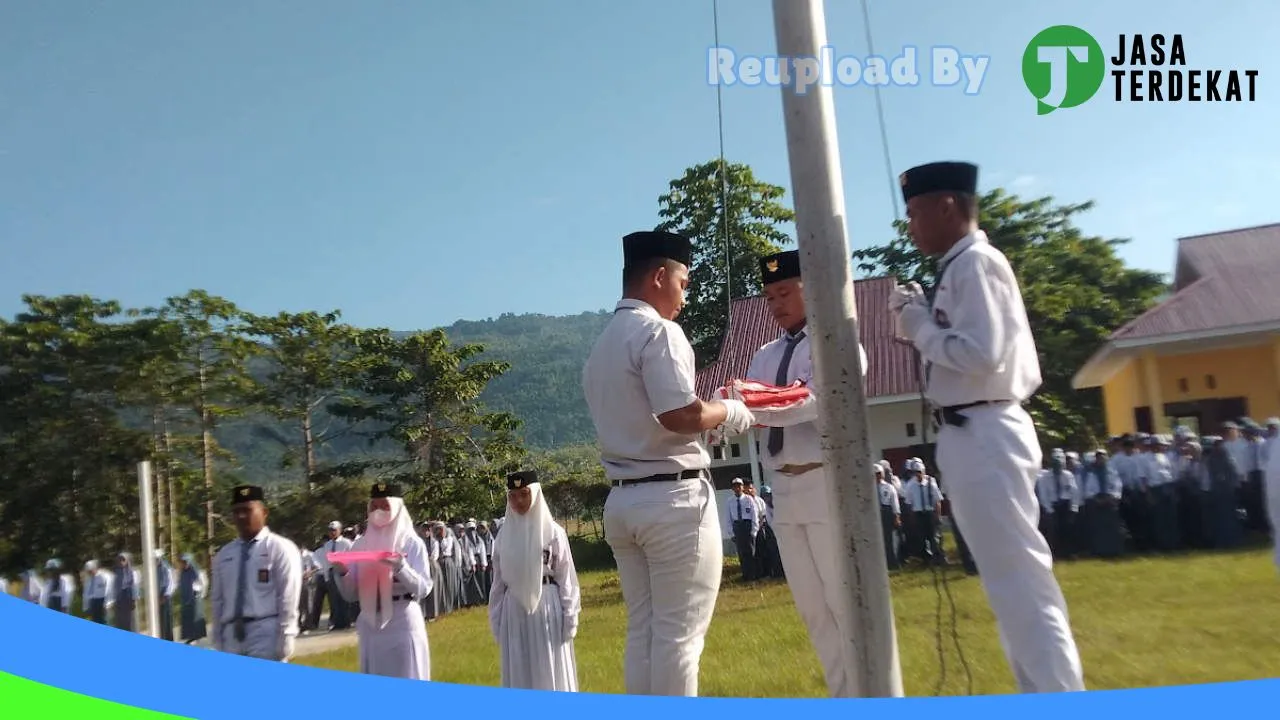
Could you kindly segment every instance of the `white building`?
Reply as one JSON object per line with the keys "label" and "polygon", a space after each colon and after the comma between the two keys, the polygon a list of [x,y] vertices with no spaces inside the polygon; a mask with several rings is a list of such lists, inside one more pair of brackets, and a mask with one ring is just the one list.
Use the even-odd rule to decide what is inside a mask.
{"label": "white building", "polygon": [[[892,320],[888,311],[888,299],[894,284],[893,277],[861,279],[853,284],[859,320],[860,338],[868,356],[868,370],[865,384],[868,402],[870,443],[873,459],[887,459],[898,470],[909,457],[919,456],[932,468],[933,446],[931,434],[927,445],[922,444],[924,432],[932,433],[931,418],[925,412],[920,393],[922,373],[916,354],[910,346],[895,339]],[[702,399],[710,400],[717,389],[734,379],[743,377],[756,350],[782,335],[761,296],[735,300],[731,306],[730,327],[717,360],[697,373],[697,392]],[[726,509],[733,477],[751,478],[759,489],[763,475],[759,462],[763,433],[754,430],[746,435],[729,438],[724,446],[712,448],[711,471],[717,492],[727,552],[734,552]]]}

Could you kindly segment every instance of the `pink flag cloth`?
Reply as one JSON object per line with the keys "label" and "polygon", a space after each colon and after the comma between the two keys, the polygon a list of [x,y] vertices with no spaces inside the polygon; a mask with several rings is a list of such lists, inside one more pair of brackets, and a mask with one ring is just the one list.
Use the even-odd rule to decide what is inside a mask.
{"label": "pink flag cloth", "polygon": [[358,563],[371,563],[395,557],[395,553],[387,551],[338,551],[328,553],[326,557],[329,562],[335,562],[347,565]]}
{"label": "pink flag cloth", "polygon": [[751,380],[735,379],[727,386],[721,389],[721,397],[740,399],[749,409],[774,408],[785,408],[804,404],[810,396],[810,391],[803,383],[797,381],[788,386],[778,386]]}

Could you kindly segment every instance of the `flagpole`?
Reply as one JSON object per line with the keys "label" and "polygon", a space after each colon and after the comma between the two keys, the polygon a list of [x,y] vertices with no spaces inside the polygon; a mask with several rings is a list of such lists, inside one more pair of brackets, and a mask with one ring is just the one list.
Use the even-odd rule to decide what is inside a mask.
{"label": "flagpole", "polygon": [[[817,81],[798,90],[793,81],[781,88],[805,301],[820,416],[818,420],[825,465],[834,481],[829,487],[833,532],[839,533],[838,552],[842,626],[846,667],[851,670],[854,697],[902,697],[903,691],[878,499],[871,464],[867,412],[849,248],[831,86]],[[774,0],[773,7],[778,54],[786,58],[808,58],[816,71],[821,49],[828,44],[822,0]]]}
{"label": "flagpole", "polygon": [[152,499],[150,461],[141,461],[137,467],[138,474],[141,532],[143,586],[145,594],[145,608],[147,623],[146,634],[156,638],[160,637],[159,617],[159,595],[157,565],[155,556],[154,511]]}

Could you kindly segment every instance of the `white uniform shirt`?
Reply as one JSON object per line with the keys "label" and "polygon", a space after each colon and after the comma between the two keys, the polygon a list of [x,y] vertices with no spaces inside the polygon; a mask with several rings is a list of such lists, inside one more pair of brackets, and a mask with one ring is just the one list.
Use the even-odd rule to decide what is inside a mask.
{"label": "white uniform shirt", "polygon": [[1142,474],[1148,487],[1161,487],[1174,482],[1173,467],[1168,454],[1164,452],[1151,452],[1143,455]]}
{"label": "white uniform shirt", "polygon": [[[761,452],[760,462],[767,468],[774,470],[790,465],[805,465],[824,462],[817,422],[818,409],[814,403],[795,413],[773,414],[771,419],[780,420],[779,426],[784,428],[783,447],[775,457],[768,452],[767,441],[769,430],[756,430]],[[792,335],[785,334],[761,347],[754,355],[746,373],[746,379],[773,385],[778,385],[778,373]],[[810,340],[807,327],[804,336],[796,343],[789,361],[783,387],[799,380],[817,396],[812,361]],[[860,344],[861,364],[865,375],[867,360],[865,350]]]}
{"label": "white uniform shirt", "polygon": [[439,538],[439,557],[443,559],[448,558],[456,558],[461,560],[457,552],[457,542],[455,537],[451,531],[446,530],[443,537]]}
{"label": "white uniform shirt", "polygon": [[352,541],[341,535],[335,539],[327,539],[320,547],[313,551],[312,555],[314,564],[319,572],[327,576],[331,568],[327,558],[329,552],[345,552],[350,550],[353,544]]}
{"label": "white uniform shirt", "polygon": [[1085,468],[1083,479],[1084,495],[1086,499],[1093,498],[1099,495],[1109,495],[1118,500],[1122,495],[1123,483],[1114,466],[1110,464],[1104,465],[1106,478],[1105,484],[1099,482],[1098,473],[1091,464]]}
{"label": "white uniform shirt", "polygon": [[985,234],[979,231],[966,236],[944,255],[942,262],[947,265],[936,290],[931,323],[926,323],[912,340],[930,367],[926,395],[936,406],[945,407],[984,401],[1024,401],[1034,393],[1042,381],[1037,352],[1017,280],[1006,257],[987,241]]}
{"label": "white uniform shirt", "polygon": [[938,506],[942,499],[940,490],[932,478],[926,477],[923,482],[918,478],[913,478],[907,482],[905,489],[905,497],[913,512],[933,512]]}
{"label": "white uniform shirt", "polygon": [[51,606],[52,599],[56,594],[60,599],[60,612],[70,613],[76,589],[76,583],[73,575],[64,573],[53,579],[43,579],[43,590],[41,594],[41,605],[47,608]]}
{"label": "white uniform shirt", "polygon": [[739,521],[750,521],[752,525],[752,531],[753,535],[760,530],[759,508],[754,498],[744,493],[728,502],[729,518],[731,523]]}
{"label": "white uniform shirt", "polygon": [[88,611],[90,602],[94,600],[104,600],[104,606],[108,608],[113,607],[115,603],[114,580],[114,574],[102,567],[88,574],[84,587],[82,601],[83,610]]}
{"label": "white uniform shirt", "polygon": [[1071,501],[1074,506],[1077,501],[1077,478],[1075,472],[1064,466],[1060,471],[1060,476],[1056,477],[1052,467],[1041,470],[1037,479],[1036,490],[1037,497],[1042,507],[1051,514],[1057,501]]}
{"label": "white uniform shirt", "polygon": [[610,480],[629,479],[707,468],[711,459],[697,436],[672,433],[661,425],[656,417],[696,402],[694,352],[679,324],[663,319],[648,303],[624,298],[618,303],[614,315],[598,339],[584,367],[582,387],[596,431],[606,477]]}
{"label": "white uniform shirt", "polygon": [[1139,471],[1138,460],[1136,453],[1132,455],[1123,453],[1109,459],[1109,465],[1119,477],[1123,489],[1136,489],[1141,487],[1141,475]]}
{"label": "white uniform shirt", "polygon": [[892,484],[884,480],[877,481],[877,489],[881,506],[888,506],[896,516],[901,513],[901,509],[898,493]]}
{"label": "white uniform shirt", "polygon": [[767,520],[769,507],[762,497],[754,496],[753,498],[757,507],[757,532]]}
{"label": "white uniform shirt", "polygon": [[[272,532],[265,526],[254,539],[246,562],[245,577],[247,585],[241,617],[247,619],[274,618],[285,636],[296,636],[298,632],[299,602],[302,575],[300,549],[291,541]],[[211,637],[221,638],[222,628],[233,623],[236,618],[236,600],[243,539],[237,538],[219,550],[212,564],[212,611],[210,619],[213,625]]]}

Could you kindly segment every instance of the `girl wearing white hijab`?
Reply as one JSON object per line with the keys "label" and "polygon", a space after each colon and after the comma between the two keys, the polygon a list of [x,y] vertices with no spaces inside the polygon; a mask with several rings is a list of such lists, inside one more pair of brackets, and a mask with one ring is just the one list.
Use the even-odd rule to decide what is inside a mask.
{"label": "girl wearing white hijab", "polygon": [[576,661],[573,640],[576,635],[580,610],[580,588],[566,533],[552,518],[535,471],[514,472],[507,477],[508,495],[507,512],[494,543],[492,560],[493,580],[489,605],[491,630],[500,649],[502,687],[541,690],[578,692]]}
{"label": "girl wearing white hijab", "polygon": [[426,627],[419,599],[427,596],[432,588],[427,549],[415,531],[412,520],[404,504],[400,487],[389,483],[376,483],[371,489],[367,529],[353,544],[351,551],[380,551],[394,553],[390,558],[349,568],[338,562],[331,564],[339,577],[337,585],[342,595],[349,601],[359,601],[361,609],[356,625],[359,642],[359,670],[366,674],[421,680],[430,680],[430,657]]}

